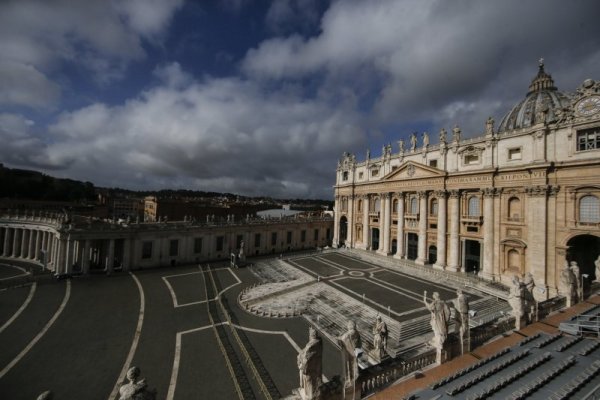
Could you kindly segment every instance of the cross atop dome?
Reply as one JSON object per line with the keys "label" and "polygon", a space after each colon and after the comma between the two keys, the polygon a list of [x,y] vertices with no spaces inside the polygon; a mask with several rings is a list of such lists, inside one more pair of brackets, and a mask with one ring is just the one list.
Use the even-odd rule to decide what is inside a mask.
{"label": "cross atop dome", "polygon": [[554,86],[554,82],[550,74],[546,73],[544,69],[544,58],[539,58],[539,68],[538,72],[536,76],[532,81],[529,87],[529,93],[545,90],[549,90],[553,91],[557,89]]}

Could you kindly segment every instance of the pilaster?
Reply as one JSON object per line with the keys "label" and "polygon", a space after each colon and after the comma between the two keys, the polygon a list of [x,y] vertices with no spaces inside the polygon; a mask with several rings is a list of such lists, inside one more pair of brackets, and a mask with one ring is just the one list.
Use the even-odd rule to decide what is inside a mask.
{"label": "pilaster", "polygon": [[397,251],[393,258],[402,259],[404,256],[404,214],[405,212],[404,193],[400,192],[397,193],[398,203],[398,209],[397,213],[398,217],[397,226]]}
{"label": "pilaster", "polygon": [[416,264],[423,265],[427,262],[427,220],[428,216],[427,205],[427,191],[422,191],[418,193],[419,199],[419,218],[418,245],[418,251],[417,258],[415,261]]}
{"label": "pilaster", "polygon": [[449,190],[449,203],[450,235],[449,257],[447,270],[455,272],[460,270],[459,257],[459,215],[459,198],[460,194],[459,190]]}
{"label": "pilaster", "polygon": [[447,219],[447,214],[446,199],[447,195],[446,191],[441,190],[434,193],[438,200],[438,208],[437,231],[437,259],[434,268],[439,269],[445,269],[446,265],[446,239],[447,229],[446,225]]}

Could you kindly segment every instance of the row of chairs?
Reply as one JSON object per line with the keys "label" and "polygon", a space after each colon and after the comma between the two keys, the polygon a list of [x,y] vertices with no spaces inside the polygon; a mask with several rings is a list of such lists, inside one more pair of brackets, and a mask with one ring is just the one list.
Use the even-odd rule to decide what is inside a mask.
{"label": "row of chairs", "polygon": [[583,337],[571,337],[566,341],[556,346],[553,350],[558,352],[562,352],[583,340]]}
{"label": "row of chairs", "polygon": [[518,343],[518,346],[521,347],[537,339],[542,335],[539,332],[534,335],[528,337],[522,340]]}
{"label": "row of chairs", "polygon": [[546,338],[536,345],[535,347],[540,348],[542,348],[548,345],[561,338],[563,336],[560,334],[554,334],[556,335],[551,335]]}
{"label": "row of chairs", "polygon": [[525,350],[521,352],[516,354],[499,363],[494,365],[486,370],[481,372],[462,383],[447,390],[446,393],[451,396],[453,396],[466,390],[484,380],[496,374],[502,370],[524,358],[529,355],[529,350]]}
{"label": "row of chairs", "polygon": [[506,398],[506,400],[523,400],[542,387],[569,368],[576,364],[576,359],[573,355],[567,359],[562,361],[559,365],[555,367],[519,389]]}
{"label": "row of chairs", "polygon": [[566,400],[586,385],[593,379],[600,374],[600,360],[598,360],[593,363],[580,374],[576,377],[570,382],[559,389],[556,390],[556,393],[549,397],[549,400]]}
{"label": "row of chairs", "polygon": [[498,380],[492,385],[480,392],[472,396],[468,397],[468,400],[482,400],[491,398],[495,393],[508,386],[550,360],[552,356],[548,351],[542,356],[520,368],[515,372],[509,375],[505,376]]}
{"label": "row of chairs", "polygon": [[579,355],[584,356],[586,356],[590,354],[600,347],[600,342],[598,341],[590,341],[579,353]]}
{"label": "row of chairs", "polygon": [[510,348],[505,348],[500,351],[486,358],[482,359],[476,363],[470,366],[458,371],[452,375],[451,375],[440,380],[431,385],[430,388],[434,390],[451,382],[469,373],[490,362],[510,352]]}

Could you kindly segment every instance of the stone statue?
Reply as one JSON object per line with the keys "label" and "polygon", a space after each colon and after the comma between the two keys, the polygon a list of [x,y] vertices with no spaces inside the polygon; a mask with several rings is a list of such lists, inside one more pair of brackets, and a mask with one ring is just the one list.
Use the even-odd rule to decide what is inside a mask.
{"label": "stone statue", "polygon": [[129,369],[126,376],[130,383],[123,384],[119,389],[120,400],[156,400],[156,390],[148,390],[145,379],[138,379],[140,374],[140,369],[134,366]]}
{"label": "stone statue", "polygon": [[595,265],[595,280],[600,282],[600,254],[595,261],[594,263]]}
{"label": "stone statue", "polygon": [[432,300],[429,304],[427,301],[427,291],[424,291],[423,301],[426,307],[431,313],[431,324],[434,336],[431,343],[436,349],[441,350],[447,338],[448,330],[448,324],[450,317],[450,309],[444,301],[440,299],[438,292],[434,292],[432,296]]}
{"label": "stone statue", "polygon": [[439,139],[440,143],[446,143],[447,130],[446,132],[445,128],[442,128],[439,133]]}
{"label": "stone statue", "polygon": [[458,142],[460,141],[461,131],[457,124],[456,124],[452,130],[453,134],[453,140],[454,142]]}
{"label": "stone statue", "polygon": [[239,261],[243,263],[246,261],[246,257],[244,252],[244,248],[245,244],[243,239],[240,244],[240,247],[238,255]]}
{"label": "stone statue", "polygon": [[399,153],[403,153],[405,149],[404,148],[404,141],[405,140],[402,139],[398,140],[399,152]]}
{"label": "stone statue", "polygon": [[309,329],[309,340],[305,347],[297,356],[297,364],[299,369],[301,394],[303,400],[311,400],[320,398],[320,388],[322,381],[322,340],[315,329],[311,326]]}
{"label": "stone statue", "polygon": [[417,137],[416,133],[412,133],[411,136],[410,140],[411,142],[411,152],[414,152],[416,148],[417,144]]}
{"label": "stone statue", "polygon": [[486,129],[485,134],[488,136],[490,136],[494,134],[494,120],[490,115],[486,121]]}
{"label": "stone statue", "polygon": [[374,336],[373,340],[374,354],[376,358],[380,360],[384,358],[386,354],[385,350],[387,346],[388,332],[386,323],[382,319],[380,315],[378,315],[374,324],[372,332]]}
{"label": "stone statue", "polygon": [[[508,301],[512,308],[512,314],[515,318],[516,322],[516,329],[521,329],[521,324],[524,316],[526,323],[530,322],[535,311],[534,309],[535,301],[532,294],[527,290],[526,281],[521,281],[517,275],[514,275],[512,279],[512,284]],[[530,286],[533,279],[531,276],[531,282],[529,282]],[[530,289],[534,289],[532,285]]]}
{"label": "stone statue", "polygon": [[428,147],[429,143],[429,134],[426,132],[425,131],[422,135],[423,145],[424,148]]}
{"label": "stone statue", "polygon": [[457,289],[457,297],[454,302],[454,307],[456,311],[455,315],[455,319],[458,329],[461,346],[461,354],[464,354],[465,348],[465,343],[468,335],[469,329],[469,306],[468,302],[461,289]]}
{"label": "stone statue", "polygon": [[569,268],[568,261],[562,269],[560,275],[560,282],[562,287],[561,290],[567,299],[567,306],[570,306],[574,296],[576,295],[576,280],[571,269]]}
{"label": "stone statue", "polygon": [[356,325],[354,321],[349,321],[347,324],[347,331],[342,336],[338,338],[338,343],[342,350],[342,357],[344,361],[345,371],[344,370],[345,382],[345,386],[353,386],[357,379],[359,371],[358,366],[357,351],[362,348],[362,343],[360,335],[356,328]]}
{"label": "stone statue", "polygon": [[577,301],[582,301],[582,289],[581,284],[580,269],[577,262],[575,261],[571,261],[570,264],[570,268],[573,274],[574,278],[574,286],[576,291],[576,295]]}

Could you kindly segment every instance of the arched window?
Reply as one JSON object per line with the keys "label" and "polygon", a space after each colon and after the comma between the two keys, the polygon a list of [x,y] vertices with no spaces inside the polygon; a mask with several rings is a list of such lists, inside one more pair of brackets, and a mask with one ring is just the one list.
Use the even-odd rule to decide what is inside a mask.
{"label": "arched window", "polygon": [[392,211],[393,213],[397,213],[398,211],[398,200],[396,199],[393,200]]}
{"label": "arched window", "polygon": [[585,195],[580,199],[579,208],[579,222],[590,223],[595,223],[600,222],[600,204],[599,200],[596,196],[590,195]]}
{"label": "arched window", "polygon": [[509,199],[508,204],[508,218],[511,220],[520,220],[521,218],[521,203],[520,199],[516,197],[513,197]]}
{"label": "arched window", "polygon": [[347,211],[347,198],[345,197],[343,198],[342,199],[342,211]]}
{"label": "arched window", "polygon": [[434,198],[434,199],[431,200],[430,210],[430,214],[433,216],[437,216],[438,214],[438,200]]}
{"label": "arched window", "polygon": [[472,216],[472,217],[476,216],[480,216],[480,202],[479,198],[475,196],[471,196],[468,200],[468,208],[467,212],[468,216]]}
{"label": "arched window", "polygon": [[521,268],[521,259],[520,255],[518,251],[514,249],[510,249],[512,250],[509,250],[507,255],[508,257],[508,268],[518,270],[522,269]]}
{"label": "arched window", "polygon": [[410,213],[416,215],[418,212],[418,201],[416,197],[412,197],[410,201]]}

